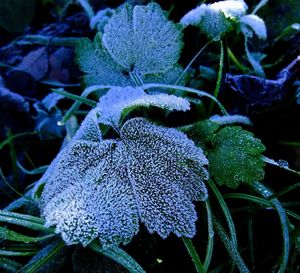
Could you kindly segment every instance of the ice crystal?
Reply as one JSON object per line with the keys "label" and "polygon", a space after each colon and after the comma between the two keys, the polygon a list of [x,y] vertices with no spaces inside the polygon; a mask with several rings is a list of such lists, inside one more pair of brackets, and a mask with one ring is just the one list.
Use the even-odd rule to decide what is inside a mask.
{"label": "ice crystal", "polygon": [[[132,85],[132,75],[139,78],[144,82],[149,82],[149,79],[154,79],[163,80],[165,83],[174,83],[174,76],[181,73],[182,69],[176,66],[182,47],[181,32],[180,27],[168,20],[158,4],[151,3],[146,6],[137,5],[133,7],[129,5],[124,5],[116,11],[108,21],[104,29],[103,36],[98,32],[93,43],[87,39],[82,39],[76,51],[77,61],[81,70],[85,73],[84,79],[85,85],[107,84],[121,86],[125,86]],[[165,73],[170,76],[164,77]]]}
{"label": "ice crystal", "polygon": [[207,199],[207,192],[203,181],[209,178],[205,166],[208,162],[201,149],[196,147],[185,135],[175,129],[165,128],[153,124],[142,118],[133,118],[124,123],[120,131],[120,138],[113,140],[88,140],[80,138],[71,142],[56,158],[49,169],[40,180],[46,184],[41,197],[42,214],[45,218],[47,226],[56,225],[56,232],[60,234],[67,244],[81,243],[85,246],[92,240],[98,237],[101,243],[105,246],[115,245],[129,242],[138,231],[140,222],[144,223],[150,233],[157,232],[163,239],[173,232],[178,236],[194,237],[195,233],[195,222],[197,217],[193,201]]}
{"label": "ice crystal", "polygon": [[122,113],[122,112],[137,108],[138,107],[146,107],[155,106],[164,109],[169,110],[186,111],[190,109],[190,105],[188,101],[182,98],[173,95],[161,94],[149,95],[145,93],[143,89],[139,88],[127,87],[124,88],[120,87],[115,87],[110,89],[107,94],[101,97],[98,105],[100,118],[99,117],[99,121],[104,124],[112,125],[118,128]]}

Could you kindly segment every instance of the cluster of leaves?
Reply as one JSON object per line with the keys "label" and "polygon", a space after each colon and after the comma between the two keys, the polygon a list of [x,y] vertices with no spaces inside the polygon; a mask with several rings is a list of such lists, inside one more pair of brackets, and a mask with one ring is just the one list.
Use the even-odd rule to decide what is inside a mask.
{"label": "cluster of leaves", "polygon": [[[42,141],[61,137],[66,134],[61,150],[42,176],[25,195],[13,202],[4,210],[0,210],[0,221],[6,224],[0,227],[0,237],[8,241],[19,242],[24,251],[18,252],[13,244],[6,243],[0,253],[0,266],[9,272],[17,271],[23,265],[5,256],[34,256],[19,272],[32,272],[47,271],[51,265],[48,261],[58,259],[57,254],[67,250],[66,245],[80,244],[93,250],[76,248],[72,258],[74,271],[91,270],[92,266],[113,272],[144,272],[141,266],[119,246],[131,242],[134,236],[140,236],[139,231],[143,225],[150,234],[157,233],[163,240],[173,233],[182,239],[194,263],[197,272],[207,272],[210,266],[215,231],[218,235],[240,272],[250,272],[240,254],[234,222],[224,197],[242,199],[254,202],[263,208],[272,208],[278,212],[283,238],[282,256],[276,265],[281,273],[286,270],[289,261],[291,225],[287,215],[300,220],[297,214],[284,208],[272,191],[259,182],[264,179],[265,162],[283,167],[262,155],[266,149],[262,142],[251,133],[234,123],[251,125],[250,120],[243,116],[229,115],[217,98],[222,81],[224,54],[224,42],[229,33],[235,31],[244,35],[246,55],[257,75],[264,76],[264,71],[248,49],[248,39],[255,35],[260,39],[267,39],[266,24],[256,13],[264,1],[257,6],[251,14],[246,14],[248,8],[244,0],[230,0],[201,5],[187,13],[177,24],[169,20],[166,14],[157,3],[133,6],[125,4],[116,9],[107,8],[94,13],[88,1],[68,1],[43,0],[44,5],[55,5],[58,16],[63,17],[71,4],[81,5],[90,19],[90,28],[98,31],[93,42],[85,37],[76,42],[76,61],[83,74],[84,95],[78,96],[59,89],[32,104],[37,113],[34,118],[35,128]],[[186,75],[194,76],[189,69],[193,61],[184,70],[178,62],[183,45],[183,30],[190,25],[197,26],[210,40],[220,42],[221,48],[219,71],[211,73],[218,78],[213,95],[187,86]],[[18,65],[19,69],[29,74],[38,82],[48,73],[47,47],[41,47],[27,55]],[[198,216],[203,214],[195,206],[196,200],[205,202],[208,230],[207,252],[203,264],[191,240],[199,230],[197,224]],[[0,95],[13,104],[20,105],[28,112],[29,108],[22,96],[17,96],[1,85]],[[297,62],[279,74],[278,81],[259,78],[261,83],[273,83],[282,87],[293,77],[291,73]],[[181,126],[177,124],[169,126],[168,116],[190,114],[201,110],[205,113],[200,117],[192,117]],[[233,190],[240,189],[241,184],[262,197],[240,193],[222,195],[218,188],[224,185]],[[57,105],[64,96],[76,101],[64,116]],[[86,115],[78,129],[76,116],[83,112],[77,111],[82,102],[93,107]],[[39,236],[25,235],[11,230],[12,225],[17,225],[41,232]],[[39,206],[41,218],[11,211]],[[227,75],[226,81],[240,86],[246,75],[234,76]],[[19,162],[15,161],[19,168],[28,174],[39,174],[45,171],[45,166],[28,172]],[[84,264],[78,257],[80,253],[87,253],[93,264]],[[212,100],[208,111],[203,110],[204,101],[199,100],[204,95]],[[225,116],[211,116],[215,102]],[[229,235],[219,218],[220,208],[228,227]],[[13,154],[12,135],[0,147],[9,145]],[[21,29],[8,29],[0,15],[0,26],[9,31],[20,31]],[[93,92],[97,92],[96,101],[85,98]],[[294,231],[295,243],[296,248],[299,244],[298,233]],[[106,256],[101,259],[93,258],[96,252]],[[66,128],[58,127],[57,123],[66,124]],[[299,175],[285,165],[284,169]],[[7,180],[0,169],[1,179]],[[46,84],[60,84],[49,80]],[[69,41],[62,38],[57,43]],[[251,76],[256,82],[259,77]],[[29,24],[25,21],[22,29]],[[9,7],[8,1],[2,2]]]}

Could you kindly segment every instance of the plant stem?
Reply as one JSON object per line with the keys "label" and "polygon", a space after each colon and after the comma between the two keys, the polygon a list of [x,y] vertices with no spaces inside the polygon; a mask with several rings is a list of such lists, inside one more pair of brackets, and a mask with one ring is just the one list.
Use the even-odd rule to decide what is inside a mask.
{"label": "plant stem", "polygon": [[189,254],[192,259],[193,262],[197,273],[204,273],[206,272],[203,266],[195,248],[193,244],[191,239],[190,238],[182,237],[182,240],[185,246],[188,251]]}
{"label": "plant stem", "polygon": [[[223,71],[224,59],[224,45],[222,40],[220,40],[220,53],[219,66],[217,80],[215,88],[213,95],[216,99],[218,97],[220,89],[222,78]],[[209,115],[210,117],[214,106],[214,101],[211,101],[209,109]]]}
{"label": "plant stem", "polygon": [[188,64],[184,70],[174,84],[175,85],[179,84],[182,79],[183,78],[185,74],[191,66],[193,63],[206,48],[207,46],[213,42],[215,41],[213,40],[211,40],[205,44],[197,53],[193,58]]}
{"label": "plant stem", "polygon": [[[288,220],[284,209],[278,199],[274,198],[269,201],[277,212],[278,213],[281,225],[283,238],[283,250],[282,259],[279,271],[278,272],[280,273],[284,273],[286,269],[289,257],[290,245],[289,229]],[[254,190],[265,198],[267,199],[274,194],[274,193],[261,183],[259,182],[255,182],[251,185],[253,189]]]}
{"label": "plant stem", "polygon": [[247,73],[248,69],[243,65],[241,64],[234,54],[228,46],[227,48],[227,52],[230,59],[235,65],[238,69],[242,71],[242,73]]}

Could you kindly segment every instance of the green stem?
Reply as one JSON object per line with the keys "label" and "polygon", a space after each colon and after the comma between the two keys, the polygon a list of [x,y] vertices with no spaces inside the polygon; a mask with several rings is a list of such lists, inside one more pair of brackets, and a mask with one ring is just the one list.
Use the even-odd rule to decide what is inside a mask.
{"label": "green stem", "polygon": [[204,273],[206,272],[203,266],[195,248],[193,244],[191,239],[190,238],[182,237],[182,240],[185,246],[188,251],[189,254],[192,259],[193,262],[197,273]]}
{"label": "green stem", "polygon": [[92,17],[94,17],[94,13],[93,9],[88,0],[78,0],[78,1],[88,16],[91,21]]}
{"label": "green stem", "polygon": [[214,180],[209,179],[208,182],[208,184],[210,188],[214,194],[218,201],[225,216],[228,226],[231,239],[234,245],[237,247],[237,242],[236,231],[235,227],[231,214],[227,205],[222,195],[213,181]]}
{"label": "green stem", "polygon": [[[219,94],[222,78],[224,62],[224,45],[222,40],[220,40],[220,53],[219,66],[217,80],[215,88],[213,95],[217,100]],[[209,116],[211,115],[214,105],[214,101],[211,101],[209,109]]]}
{"label": "green stem", "polygon": [[228,46],[227,48],[227,52],[230,59],[235,65],[238,69],[242,71],[242,73],[247,73],[248,71],[248,70],[245,66],[241,64],[234,54]]}
{"label": "green stem", "polygon": [[5,140],[0,143],[0,150],[6,145],[10,143],[13,140],[20,137],[25,136],[34,135],[37,133],[35,132],[23,132],[25,133],[14,134],[16,135],[11,135],[5,139]]}
{"label": "green stem", "polygon": [[145,84],[140,88],[147,89],[156,88],[160,88],[173,89],[180,90],[195,94],[199,96],[200,97],[207,97],[214,101],[217,104],[221,111],[224,115],[228,115],[228,114],[225,108],[215,97],[204,91],[199,90],[192,88],[183,86],[164,84],[155,83],[151,83],[149,84]]}
{"label": "green stem", "polygon": [[[288,219],[287,219],[285,211],[280,202],[276,198],[269,201],[277,212],[280,220],[282,230],[283,240],[283,250],[282,259],[279,271],[277,272],[281,273],[284,273],[286,269],[289,257],[290,245],[289,228]],[[265,198],[267,199],[274,194],[271,190],[270,190],[260,182],[254,182],[252,185],[253,190],[254,190]]]}
{"label": "green stem", "polygon": [[18,37],[14,42],[13,40],[12,44],[24,44],[24,40],[28,40],[28,43],[32,44],[33,43],[39,44],[42,45],[48,45],[50,44],[54,46],[76,46],[79,41],[82,38],[74,37],[52,37],[41,35],[25,35]]}
{"label": "green stem", "polygon": [[245,263],[240,255],[238,250],[236,246],[230,239],[226,233],[224,229],[218,221],[214,218],[214,226],[216,231],[224,245],[228,253],[236,265],[240,272],[245,273],[250,273],[250,272]]}
{"label": "green stem", "polygon": [[183,78],[185,74],[194,62],[206,48],[207,46],[213,42],[215,41],[213,40],[211,40],[205,44],[197,53],[189,63],[179,77],[174,84],[175,85],[179,84],[182,79]]}
{"label": "green stem", "polygon": [[214,234],[212,217],[212,213],[209,201],[207,199],[205,202],[207,214],[208,232],[208,239],[206,253],[205,259],[203,265],[205,273],[206,272],[207,272],[210,265],[211,260],[213,251],[214,241]]}

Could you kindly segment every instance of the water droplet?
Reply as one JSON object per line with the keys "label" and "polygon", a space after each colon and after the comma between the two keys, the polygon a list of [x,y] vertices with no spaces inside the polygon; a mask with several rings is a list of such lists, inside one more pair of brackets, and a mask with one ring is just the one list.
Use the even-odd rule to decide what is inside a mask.
{"label": "water droplet", "polygon": [[289,163],[286,161],[281,159],[277,161],[278,165],[282,168],[289,168]]}
{"label": "water droplet", "polygon": [[64,122],[60,121],[58,121],[57,124],[59,126],[64,126],[66,124]]}

